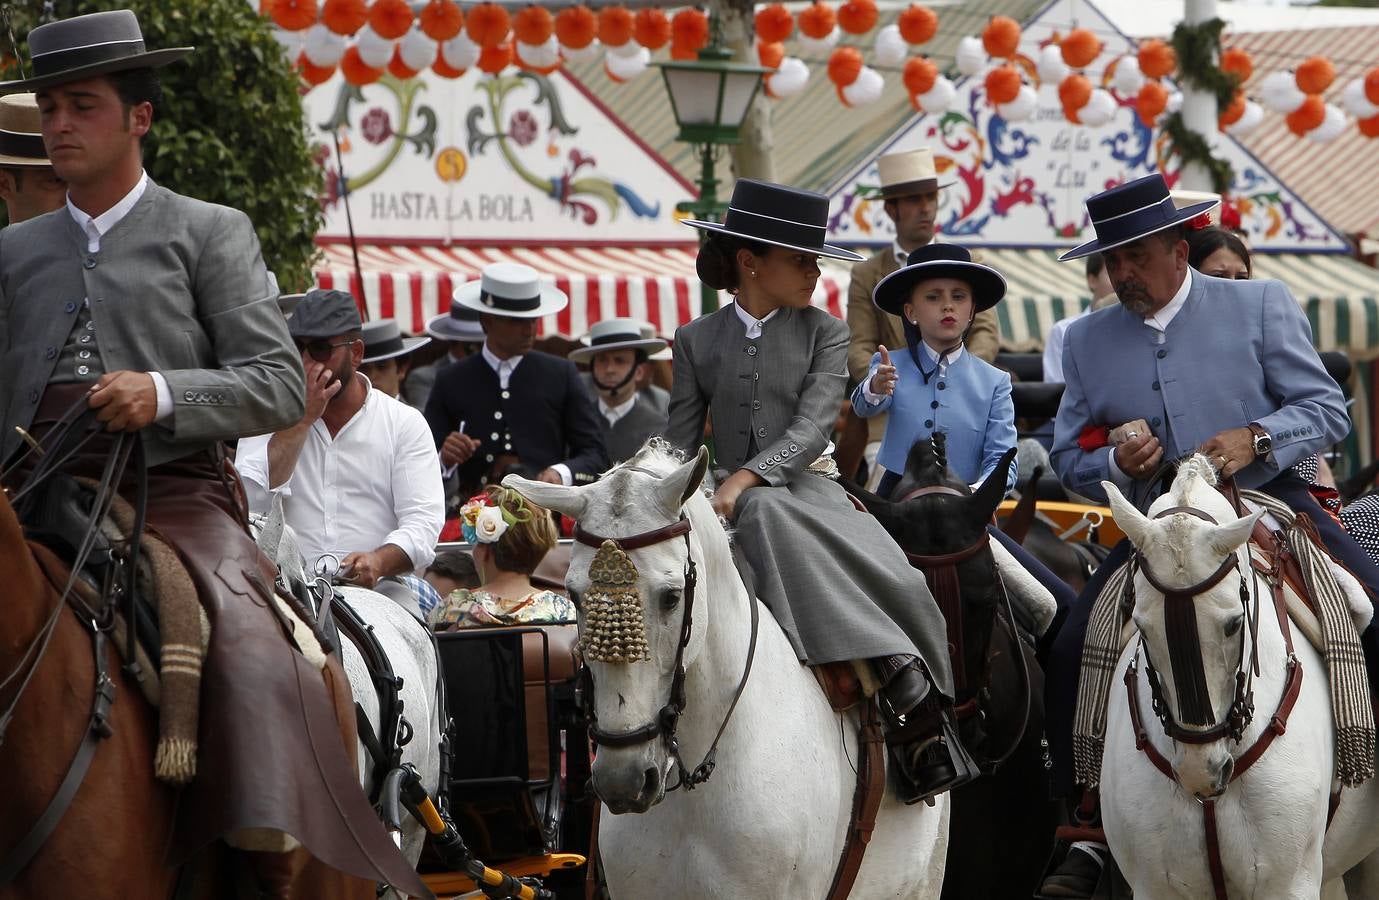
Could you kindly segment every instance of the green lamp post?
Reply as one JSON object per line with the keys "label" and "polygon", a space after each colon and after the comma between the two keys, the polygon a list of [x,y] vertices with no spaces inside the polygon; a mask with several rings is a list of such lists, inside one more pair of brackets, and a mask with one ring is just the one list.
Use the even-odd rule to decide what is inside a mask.
{"label": "green lamp post", "polygon": [[[732,52],[721,46],[720,21],[714,15],[712,35],[708,46],[699,51],[697,60],[659,62],[679,130],[678,139],[694,145],[700,154],[699,198],[677,204],[677,210],[707,221],[721,221],[727,205],[718,201],[715,162],[723,146],[740,143],[742,125],[761,85],[763,75],[771,71],[763,67],[732,61]],[[717,291],[702,285],[701,314],[717,310]],[[701,242],[707,234],[701,233]]]}

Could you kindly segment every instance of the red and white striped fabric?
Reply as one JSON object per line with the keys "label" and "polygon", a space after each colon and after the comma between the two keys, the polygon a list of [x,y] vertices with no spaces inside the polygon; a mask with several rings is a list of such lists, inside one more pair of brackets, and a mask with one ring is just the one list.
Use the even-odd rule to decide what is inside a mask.
{"label": "red and white striped fabric", "polygon": [[[356,275],[351,249],[347,244],[327,244],[322,247],[325,258],[314,274],[319,287],[346,289],[363,301],[369,318],[394,318],[404,330],[421,333],[428,319],[449,311],[453,289],[478,277],[483,266],[500,261],[527,264],[570,297],[571,303],[564,311],[541,320],[539,333],[576,337],[587,333],[593,323],[607,318],[631,316],[652,323],[663,336],[672,336],[676,328],[701,314],[701,285],[696,276],[694,247],[624,248],[447,247],[399,245],[360,245],[358,255],[364,283]],[[848,270],[824,267],[812,302],[841,318],[845,313]],[[723,293],[720,305],[732,299]]]}

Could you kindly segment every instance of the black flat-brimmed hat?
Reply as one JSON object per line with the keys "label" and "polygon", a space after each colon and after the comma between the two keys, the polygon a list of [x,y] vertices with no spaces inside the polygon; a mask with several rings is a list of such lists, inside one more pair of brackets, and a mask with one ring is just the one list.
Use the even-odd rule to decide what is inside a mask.
{"label": "black flat-brimmed hat", "polygon": [[827,231],[829,201],[826,195],[746,178],[737,180],[723,224],[689,219],[683,223],[697,229],[733,236],[846,261],[861,261],[866,258],[848,250],[825,243]]}
{"label": "black flat-brimmed hat", "polygon": [[964,281],[972,287],[975,313],[991,308],[1004,297],[1007,286],[1004,277],[993,268],[972,261],[970,252],[964,247],[949,243],[931,243],[910,253],[905,266],[882,279],[873,291],[873,302],[879,309],[903,317],[903,305],[909,301],[916,285],[925,280],[936,278],[951,278]]}
{"label": "black flat-brimmed hat", "polygon": [[364,347],[364,356],[361,362],[366,364],[379,362],[407,354],[430,342],[431,337],[404,337],[397,322],[392,319],[376,319],[363,324],[361,331]]}
{"label": "black flat-brimmed hat", "polygon": [[32,91],[106,74],[133,69],[159,67],[180,59],[191,53],[194,48],[186,47],[147,51],[136,15],[129,9],[87,14],[40,25],[29,32],[28,40],[33,76],[24,79],[0,82],[0,93]]}
{"label": "black flat-brimmed hat", "polygon": [[1165,180],[1158,172],[1117,186],[1088,198],[1086,208],[1097,237],[1076,247],[1060,256],[1060,261],[1076,259],[1124,245],[1187,221],[1219,205],[1219,199],[1176,207]]}

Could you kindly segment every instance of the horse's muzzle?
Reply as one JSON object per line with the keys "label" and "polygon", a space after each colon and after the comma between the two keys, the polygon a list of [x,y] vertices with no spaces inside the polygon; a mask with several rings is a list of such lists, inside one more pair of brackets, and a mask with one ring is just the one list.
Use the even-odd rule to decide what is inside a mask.
{"label": "horse's muzzle", "polygon": [[646,812],[663,798],[665,793],[665,778],[664,769],[647,764],[644,755],[640,765],[611,765],[600,767],[596,759],[592,781],[593,790],[612,813],[617,814]]}

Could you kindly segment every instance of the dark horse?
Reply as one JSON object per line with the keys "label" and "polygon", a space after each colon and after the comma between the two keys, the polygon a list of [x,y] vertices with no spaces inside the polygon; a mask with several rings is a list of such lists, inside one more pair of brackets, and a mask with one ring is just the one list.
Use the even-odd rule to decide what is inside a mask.
{"label": "dark horse", "polygon": [[955,661],[956,703],[963,740],[982,768],[983,776],[954,792],[944,898],[1027,898],[1033,893],[1051,850],[1057,810],[1051,801],[1043,749],[1043,674],[1035,659],[1032,638],[1018,632],[989,547],[987,527],[1003,497],[1014,450],[1009,451],[975,494],[946,468],[940,434],[938,443],[920,442],[911,450],[905,474],[889,500],[862,491],[853,491],[915,563],[921,563],[937,599],[950,588],[961,611],[959,628],[950,627],[950,651],[960,646],[961,662]]}

